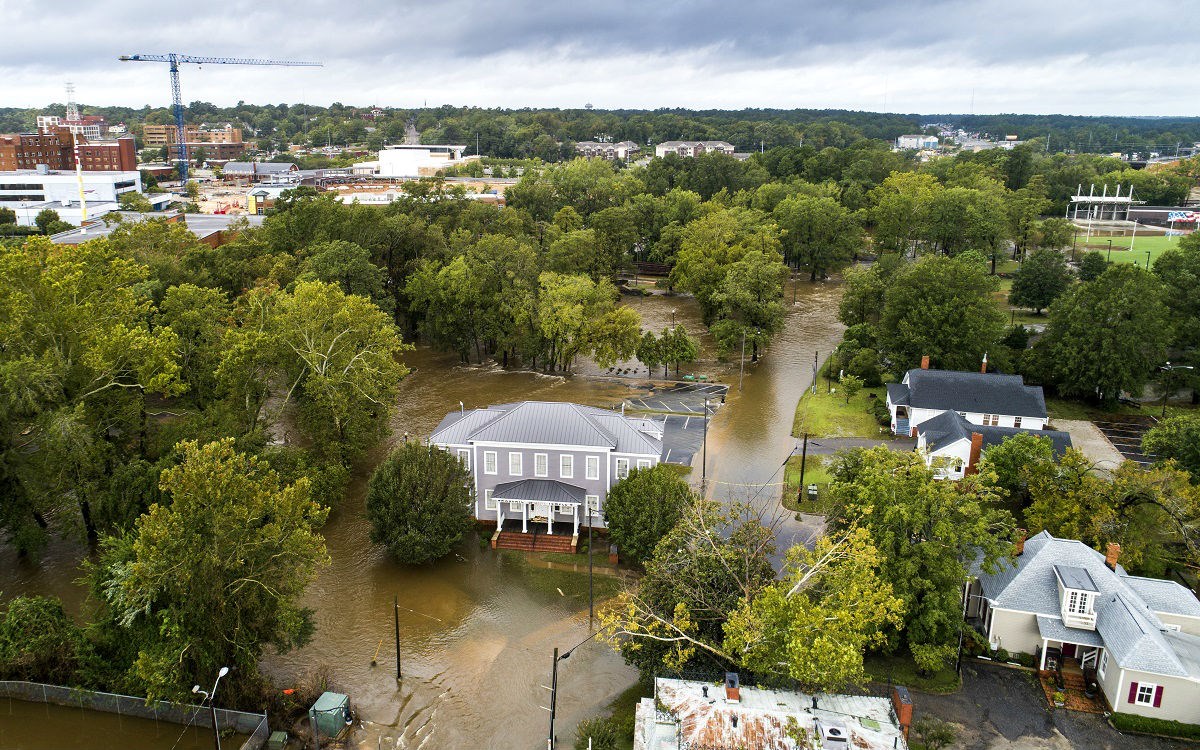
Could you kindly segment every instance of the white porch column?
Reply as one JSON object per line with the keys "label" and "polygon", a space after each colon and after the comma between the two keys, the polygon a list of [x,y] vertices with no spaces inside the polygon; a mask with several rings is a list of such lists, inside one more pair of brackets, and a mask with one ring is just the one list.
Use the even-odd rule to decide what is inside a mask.
{"label": "white porch column", "polygon": [[573,535],[578,536],[579,530],[579,506],[574,504],[573,509]]}
{"label": "white porch column", "polygon": [[522,510],[523,514],[522,519],[522,533],[528,533],[528,502],[524,502],[522,506]]}
{"label": "white porch column", "polygon": [[552,503],[546,503],[547,511],[547,534],[553,534],[553,524],[555,513],[555,505]]}
{"label": "white porch column", "polygon": [[504,519],[504,501],[497,500],[497,530],[502,530]]}
{"label": "white porch column", "polygon": [[1043,639],[1041,654],[1041,658],[1039,666],[1039,670],[1045,670],[1046,657],[1046,653],[1048,646],[1048,639],[1044,638]]}

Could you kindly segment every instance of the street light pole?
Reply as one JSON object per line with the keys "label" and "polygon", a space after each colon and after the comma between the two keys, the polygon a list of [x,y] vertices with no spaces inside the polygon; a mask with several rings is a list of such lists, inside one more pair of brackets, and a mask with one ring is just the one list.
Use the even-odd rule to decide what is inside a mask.
{"label": "street light pole", "polygon": [[593,545],[592,512],[590,502],[585,497],[585,504],[587,508],[588,536],[588,572],[589,594],[589,628],[594,627],[594,598],[593,575]]}
{"label": "street light pole", "polygon": [[208,692],[201,690],[198,684],[193,687],[192,694],[202,694],[210,705],[211,725],[213,730],[215,750],[221,750],[218,720],[215,708],[215,694],[220,680],[229,673],[230,668],[222,666],[219,671],[218,675],[213,685],[212,690]]}
{"label": "street light pole", "polygon": [[1194,370],[1194,366],[1172,365],[1169,361],[1158,369],[1167,373],[1167,383],[1164,383],[1163,390],[1162,409],[1160,419],[1165,419],[1166,408],[1168,397],[1170,393],[1171,374],[1176,370]]}
{"label": "street light pole", "polygon": [[1107,241],[1108,243],[1108,251],[1107,260],[1111,263],[1112,242],[1111,238]]}
{"label": "street light pole", "polygon": [[396,678],[398,681],[402,679],[399,630],[398,605],[398,596],[394,596],[394,612],[395,634],[396,668]]}
{"label": "street light pole", "polygon": [[597,630],[575,646],[560,655],[557,647],[553,649],[553,657],[551,686],[550,717],[548,741],[547,748],[551,750],[555,747],[556,740],[554,734],[554,727],[556,714],[557,681],[558,663],[569,658],[574,651],[599,634]]}
{"label": "street light pole", "polygon": [[707,462],[706,458],[707,434],[707,429],[709,418],[707,396],[704,400],[704,425],[702,443],[702,495],[706,481],[706,472]]}

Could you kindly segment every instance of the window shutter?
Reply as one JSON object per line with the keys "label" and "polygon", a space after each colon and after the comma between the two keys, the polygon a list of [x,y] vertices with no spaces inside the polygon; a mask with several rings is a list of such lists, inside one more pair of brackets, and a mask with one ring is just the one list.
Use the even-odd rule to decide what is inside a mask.
{"label": "window shutter", "polygon": [[1138,682],[1131,682],[1128,697],[1128,703],[1132,704],[1135,703],[1137,694],[1138,686]]}
{"label": "window shutter", "polygon": [[1156,708],[1160,707],[1162,699],[1163,691],[1163,686],[1160,685],[1156,687],[1154,696],[1153,705]]}

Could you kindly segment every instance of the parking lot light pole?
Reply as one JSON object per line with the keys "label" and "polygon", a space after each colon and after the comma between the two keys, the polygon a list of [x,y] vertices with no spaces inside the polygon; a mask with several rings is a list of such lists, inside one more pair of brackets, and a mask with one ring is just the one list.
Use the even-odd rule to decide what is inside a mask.
{"label": "parking lot light pole", "polygon": [[574,651],[598,635],[600,631],[595,631],[578,644],[560,655],[557,647],[553,649],[553,656],[551,690],[549,731],[547,749],[553,750],[556,742],[554,729],[556,714],[557,681],[558,663],[569,658]]}
{"label": "parking lot light pole", "polygon": [[213,730],[215,750],[221,750],[218,720],[215,708],[215,695],[220,679],[227,675],[231,669],[223,666],[220,669],[211,691],[203,691],[198,684],[193,687],[192,694],[201,694],[208,701],[210,706],[211,724]]}
{"label": "parking lot light pole", "polygon": [[1176,370],[1194,370],[1194,366],[1177,365],[1173,365],[1168,361],[1164,366],[1160,366],[1159,370],[1166,373],[1166,381],[1163,386],[1163,398],[1162,409],[1160,419],[1165,419],[1167,401],[1170,394],[1170,384],[1172,381],[1172,373]]}

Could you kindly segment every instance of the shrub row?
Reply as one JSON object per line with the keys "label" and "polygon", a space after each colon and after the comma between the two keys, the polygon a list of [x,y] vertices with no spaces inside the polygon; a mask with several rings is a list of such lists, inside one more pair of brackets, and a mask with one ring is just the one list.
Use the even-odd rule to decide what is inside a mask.
{"label": "shrub row", "polygon": [[1200,740],[1200,725],[1191,724],[1125,713],[1114,713],[1109,717],[1112,724],[1117,730],[1163,735],[1188,739]]}

